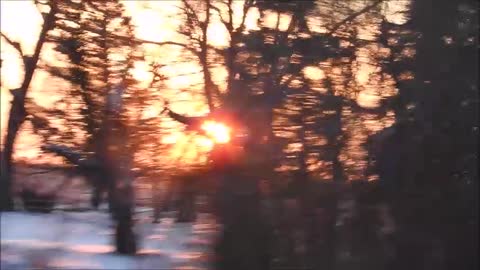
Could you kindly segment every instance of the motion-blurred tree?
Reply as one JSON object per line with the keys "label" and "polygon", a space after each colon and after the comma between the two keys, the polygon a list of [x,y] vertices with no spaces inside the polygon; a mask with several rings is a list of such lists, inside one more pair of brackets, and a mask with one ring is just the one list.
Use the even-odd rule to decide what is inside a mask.
{"label": "motion-blurred tree", "polygon": [[[251,115],[251,135],[257,138],[267,137],[269,147],[274,146],[275,134],[293,133],[289,147],[300,144],[300,149],[288,154],[289,159],[296,159],[294,167],[300,168],[300,172],[297,176],[299,191],[295,196],[303,201],[306,197],[301,195],[309,188],[304,184],[312,167],[322,168],[325,176],[334,178],[338,182],[344,181],[344,170],[340,157],[343,146],[342,141],[346,137],[342,129],[342,119],[346,110],[364,111],[356,104],[354,94],[348,92],[355,81],[353,74],[354,45],[344,46],[340,42],[353,44],[359,38],[351,21],[372,10],[377,10],[381,1],[370,1],[357,11],[343,7],[347,12],[344,19],[325,25],[330,31],[326,33],[310,31],[306,17],[315,16],[316,1],[307,1],[288,3],[272,3],[264,1],[243,1],[243,14],[236,14],[235,1],[214,2],[211,6],[218,14],[229,35],[230,42],[226,49],[211,50],[224,56],[224,62],[227,69],[227,91],[222,100],[222,106],[226,111],[233,110],[244,116]],[[328,77],[323,84],[317,85],[304,74],[305,68],[322,65],[325,61],[331,65],[321,67]],[[245,30],[244,25],[247,12],[255,7],[260,13],[258,24],[259,30]],[[329,207],[332,217],[328,229],[334,231],[336,199],[331,196]],[[238,224],[229,224],[238,229],[236,237],[247,239],[245,233]],[[327,249],[318,253],[324,253],[329,250],[333,252],[335,239],[332,238]],[[245,204],[233,202],[230,207],[256,205],[253,201]],[[232,254],[223,256],[236,256],[235,251],[244,250],[240,246],[236,249],[231,249]],[[249,107],[259,109],[257,113],[248,113]],[[259,153],[254,151],[246,159],[257,157]],[[276,17],[273,28],[269,23],[271,17]],[[281,29],[280,24],[287,22],[286,29]],[[322,160],[326,166],[315,166]],[[231,267],[241,267],[231,261]],[[234,241],[222,246],[235,245]],[[342,2],[340,6],[348,6],[347,2]],[[264,166],[261,170],[274,170]],[[339,8],[331,2],[332,9]],[[241,18],[239,23],[235,22],[234,18]],[[341,69],[341,74],[337,75],[336,69]],[[267,116],[260,118],[260,111]],[[236,189],[225,189],[230,192]],[[332,231],[324,235],[332,235]],[[333,256],[326,256],[333,260]],[[225,234],[223,240],[228,238]]]}
{"label": "motion-blurred tree", "polygon": [[[9,114],[9,118],[7,126],[7,132],[1,158],[1,169],[2,173],[0,177],[0,186],[1,194],[0,211],[8,211],[14,208],[13,198],[11,192],[13,172],[13,165],[12,160],[14,149],[14,145],[20,128],[25,121],[28,115],[25,105],[28,90],[39,61],[43,46],[47,40],[48,33],[54,28],[56,16],[58,9],[58,1],[52,0],[45,3],[39,1],[35,1],[39,11],[42,15],[44,20],[38,39],[36,43],[33,55],[27,55],[23,52],[21,44],[12,40],[2,33],[1,35],[10,45],[16,49],[23,61],[24,76],[20,88],[10,90],[13,97]],[[48,8],[47,12],[43,11]]]}
{"label": "motion-blurred tree", "polygon": [[391,45],[393,58],[384,64],[391,69],[396,79],[399,92],[393,103],[397,121],[391,129],[383,131],[377,137],[382,144],[377,158],[380,180],[386,182],[386,199],[392,206],[394,218],[399,228],[397,235],[397,261],[395,265],[400,268],[419,269],[474,269],[478,267],[477,253],[478,249],[478,155],[477,151],[478,139],[477,117],[478,113],[478,63],[477,59],[478,35],[478,3],[471,1],[437,1],[433,10],[431,1],[412,1],[410,21],[401,27],[384,24],[384,35],[396,34],[383,39]]}
{"label": "motion-blurred tree", "polygon": [[[76,2],[64,1],[59,7],[59,13],[56,32],[50,36],[50,41],[55,42],[57,51],[67,56],[69,63],[66,67],[49,66],[45,67],[52,75],[65,79],[71,85],[63,102],[68,102],[72,111],[64,114],[68,121],[64,124],[71,129],[82,130],[86,136],[84,144],[80,143],[82,151],[92,153],[99,158],[102,154],[101,148],[105,143],[102,137],[101,129],[105,119],[105,105],[108,91],[116,84],[123,82],[127,88],[131,89],[135,83],[129,73],[133,67],[135,62],[142,59],[136,44],[133,29],[130,19],[124,15],[123,6],[117,1],[101,2]],[[95,187],[94,205],[98,206],[103,192],[107,189],[108,183],[103,177],[97,178],[91,182]],[[70,145],[72,140],[77,141],[83,138],[70,138]]]}
{"label": "motion-blurred tree", "polygon": [[[328,111],[332,105],[335,112],[341,112],[341,104],[332,103],[333,97],[329,98],[317,94],[313,91],[308,91],[309,87],[307,80],[303,76],[302,71],[306,66],[318,64],[323,60],[346,53],[339,49],[334,38],[328,35],[311,33],[305,20],[307,13],[315,7],[315,3],[311,1],[288,3],[251,2],[245,1],[243,10],[242,23],[236,31],[229,20],[221,18],[229,32],[231,43],[225,54],[229,74],[227,83],[230,87],[224,101],[226,106],[233,105],[241,100],[255,100],[255,102],[248,102],[240,110],[249,111],[249,107],[263,108],[263,113],[268,116],[260,118],[258,114],[253,114],[252,121],[254,133],[254,137],[267,137],[270,147],[275,146],[275,140],[274,129],[278,133],[283,128],[274,122],[274,118],[281,116],[274,109],[282,107],[284,103],[298,99],[301,104],[294,104],[303,117],[296,112],[291,112],[299,117],[286,114],[284,119],[292,119],[282,125],[300,125],[299,138],[303,148],[298,154],[300,169],[304,172],[297,175],[298,181],[303,183],[307,176],[307,169],[305,151],[307,146],[304,134],[312,131],[305,131],[302,123],[295,123],[294,117],[301,122],[310,117],[309,122],[314,125],[319,122],[311,118],[320,115],[322,110]],[[260,13],[259,24],[260,30],[243,31],[243,21],[250,6],[258,9]],[[276,14],[276,22],[273,28],[265,23],[267,15]],[[285,15],[289,16],[289,22],[286,30],[280,30],[280,24]],[[303,192],[308,189],[304,184],[299,184],[299,193],[295,195],[303,201]],[[228,14],[232,13],[232,2],[227,2]],[[326,104],[317,111],[315,105],[320,103]],[[335,140],[339,132],[330,132]],[[318,132],[322,132],[317,124],[314,129]],[[261,170],[274,170],[264,166]],[[305,115],[308,110],[314,110],[311,114]],[[250,153],[252,158],[259,153]],[[331,131],[330,125],[324,132]],[[269,179],[273,176],[272,172],[268,174]],[[338,120],[333,126],[338,126]],[[337,171],[342,171],[341,166]]]}
{"label": "motion-blurred tree", "polygon": [[[130,73],[136,61],[144,60],[138,48],[130,18],[124,15],[124,7],[118,0],[109,1],[64,1],[58,4],[56,31],[49,36],[49,41],[56,43],[56,50],[68,59],[67,67],[57,66],[44,66],[51,74],[67,81],[70,85],[62,102],[68,103],[70,110],[62,113],[67,119],[65,126],[71,130],[79,130],[86,134],[85,138],[68,136],[63,136],[69,145],[78,145],[81,149],[71,150],[83,153],[83,159],[89,159],[98,165],[93,167],[70,161],[87,175],[93,178],[89,180],[94,187],[93,204],[97,207],[104,192],[108,190],[109,204],[113,217],[117,223],[117,251],[123,253],[135,253],[136,247],[132,230],[133,198],[133,179],[131,173],[134,152],[129,141],[129,119],[127,112],[129,103],[125,104],[124,95],[129,94],[135,90],[135,81]],[[52,114],[47,115],[47,119],[54,119],[60,116],[55,110]],[[52,143],[55,137],[47,137],[46,140]],[[52,151],[64,157],[65,152]]]}
{"label": "motion-blurred tree", "polygon": [[181,0],[180,8],[182,17],[184,24],[178,29],[178,33],[188,40],[184,43],[176,43],[190,52],[197,58],[202,69],[204,81],[204,92],[208,107],[212,111],[216,106],[216,101],[219,97],[219,88],[213,81],[211,69],[210,51],[212,47],[209,42],[208,32],[208,28],[211,24],[212,2],[211,0],[192,1],[186,0]]}

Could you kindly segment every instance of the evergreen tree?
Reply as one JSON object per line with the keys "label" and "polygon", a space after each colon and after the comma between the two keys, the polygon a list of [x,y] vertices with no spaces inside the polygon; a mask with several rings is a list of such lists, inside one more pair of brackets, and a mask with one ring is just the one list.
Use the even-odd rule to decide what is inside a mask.
{"label": "evergreen tree", "polygon": [[91,181],[94,187],[93,204],[97,207],[104,192],[108,192],[110,210],[117,225],[116,244],[118,252],[131,254],[136,252],[134,236],[132,230],[133,222],[132,217],[134,209],[132,164],[134,152],[129,143],[129,121],[126,115],[128,105],[122,96],[135,88],[135,82],[130,73],[136,61],[143,60],[139,54],[130,17],[124,16],[124,6],[118,1],[64,1],[60,3],[57,24],[58,31],[50,36],[50,41],[55,42],[57,51],[65,55],[69,59],[67,67],[46,67],[50,73],[66,80],[72,86],[68,91],[66,101],[76,105],[69,114],[71,118],[67,126],[83,130],[87,136],[79,151],[92,154],[91,159],[98,164],[98,169],[92,173],[92,168],[74,164],[81,167],[87,175],[92,177]]}

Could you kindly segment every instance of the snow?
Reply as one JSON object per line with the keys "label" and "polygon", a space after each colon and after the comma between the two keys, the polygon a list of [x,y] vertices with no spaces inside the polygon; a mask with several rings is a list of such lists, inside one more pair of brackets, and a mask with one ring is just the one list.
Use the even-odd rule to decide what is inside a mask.
{"label": "snow", "polygon": [[107,213],[94,211],[80,212],[68,212],[58,211],[48,214],[40,214],[21,212],[1,213],[1,269],[27,269],[36,268],[59,269],[207,269],[209,260],[212,241],[218,228],[213,218],[206,214],[200,214],[196,223],[175,223],[173,218],[163,218],[159,224],[151,224],[149,209],[144,209],[134,217],[137,219],[135,230],[138,236],[138,252],[136,256],[127,256],[114,253],[113,238],[113,225]]}

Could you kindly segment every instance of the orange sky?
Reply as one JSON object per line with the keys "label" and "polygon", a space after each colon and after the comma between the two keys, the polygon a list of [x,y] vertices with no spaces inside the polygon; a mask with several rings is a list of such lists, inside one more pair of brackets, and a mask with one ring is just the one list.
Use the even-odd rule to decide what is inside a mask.
{"label": "orange sky", "polygon": [[[175,17],[177,1],[124,1],[127,11],[132,15],[133,21],[137,28],[136,34],[139,38],[157,41],[178,40],[180,36],[175,32],[179,22]],[[20,42],[25,53],[31,54],[40,29],[41,18],[32,1],[24,0],[22,1],[0,1],[1,7],[1,31],[12,39]],[[21,82],[21,74],[19,70],[21,63],[17,53],[2,39],[1,44],[1,57],[4,61],[1,71],[2,86],[1,91],[1,137],[4,138],[9,107],[10,94],[7,89],[18,87]],[[191,75],[175,76],[177,74],[187,74],[199,71],[199,66],[195,63],[168,64],[162,71],[167,75],[172,77],[167,81],[167,86],[172,94],[177,94],[178,89],[186,88],[200,90],[202,79],[201,73]],[[28,95],[42,106],[49,106],[60,97],[55,91],[62,82],[58,79],[52,81],[44,71],[37,70]],[[33,136],[25,134],[18,140],[17,158],[37,158],[38,150],[32,145],[38,145],[38,139]],[[168,47],[168,53],[164,53],[165,50],[151,45],[147,51],[147,57],[166,63],[177,60],[180,55],[180,48]],[[213,16],[214,22],[209,29],[209,41],[216,46],[224,46],[228,44],[227,33],[217,17]],[[391,0],[385,7],[385,14],[388,19],[401,22],[402,18],[396,12],[404,9],[408,1]],[[173,103],[173,108],[181,112],[191,112],[192,107],[199,112],[206,110],[204,102],[195,101],[194,106],[191,101],[184,103]],[[361,66],[357,75],[357,80],[361,83],[367,81],[374,68],[366,63]],[[147,66],[140,63],[134,73],[137,78],[148,84],[151,76],[146,70]],[[378,97],[368,92],[359,94],[359,104],[367,106],[378,101]],[[314,80],[322,80],[325,76],[320,67],[309,67],[303,71]],[[247,17],[247,28],[253,29],[257,27],[256,22],[259,15],[256,10],[252,10]],[[225,68],[216,68],[213,73],[216,81],[221,82],[226,76]],[[44,47],[43,59],[54,59],[53,49],[48,44]],[[283,16],[280,27],[286,28],[289,20],[288,16]],[[240,15],[242,8],[242,1],[236,1],[235,8]],[[180,142],[188,140],[177,134],[175,138],[169,140]],[[49,86],[57,83],[57,87],[44,88],[44,82],[49,79]],[[186,99],[193,99],[187,92],[184,96],[175,96]],[[273,15],[266,19],[273,25],[275,19]],[[151,111],[150,115],[154,115],[157,111]]]}

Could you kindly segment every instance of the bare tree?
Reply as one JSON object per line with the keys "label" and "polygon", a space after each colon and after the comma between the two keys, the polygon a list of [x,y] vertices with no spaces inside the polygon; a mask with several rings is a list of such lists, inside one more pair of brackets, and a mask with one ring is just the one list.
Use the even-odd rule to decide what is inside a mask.
{"label": "bare tree", "polygon": [[[57,2],[53,0],[45,3],[36,2],[38,8],[42,15],[44,20],[39,37],[36,43],[33,55],[27,55],[23,52],[22,47],[19,43],[12,40],[2,33],[1,36],[13,47],[17,50],[23,60],[24,76],[21,86],[19,88],[9,90],[13,97],[9,114],[9,118],[7,126],[7,131],[3,153],[1,161],[1,170],[2,172],[0,180],[1,189],[1,211],[13,210],[14,206],[11,190],[13,170],[12,158],[13,154],[15,141],[19,130],[26,119],[28,113],[25,107],[26,96],[39,60],[42,49],[49,31],[53,29],[55,25],[55,16],[57,12]],[[49,11],[45,13],[40,10],[46,6],[49,6]]]}

